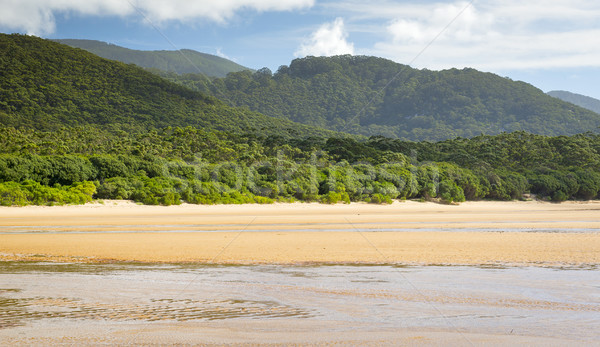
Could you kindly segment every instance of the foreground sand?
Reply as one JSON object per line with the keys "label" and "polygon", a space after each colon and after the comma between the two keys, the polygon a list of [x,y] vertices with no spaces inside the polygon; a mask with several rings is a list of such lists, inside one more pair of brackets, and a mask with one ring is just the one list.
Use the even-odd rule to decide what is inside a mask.
{"label": "foreground sand", "polygon": [[535,202],[469,202],[454,206],[430,203],[402,202],[385,206],[362,204],[339,205],[295,204],[219,206],[188,205],[167,207],[141,206],[128,202],[108,202],[83,206],[0,208],[0,260],[83,261],[199,262],[204,263],[274,263],[289,264],[319,262],[346,263],[461,264],[504,264],[552,266],[587,266],[600,264],[600,202],[570,202],[559,204]]}

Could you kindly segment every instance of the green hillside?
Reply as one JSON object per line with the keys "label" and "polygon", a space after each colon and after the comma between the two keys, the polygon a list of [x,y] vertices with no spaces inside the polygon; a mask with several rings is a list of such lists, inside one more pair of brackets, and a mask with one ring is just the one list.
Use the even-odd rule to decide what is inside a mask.
{"label": "green hillside", "polygon": [[[231,108],[217,99],[166,80],[139,67],[101,58],[88,52],[43,39],[20,35],[0,35],[0,206],[78,204],[97,199],[131,199],[145,204],[216,203],[262,203],[302,201],[391,203],[394,199],[421,199],[448,203],[482,199],[522,199],[528,192],[544,200],[595,199],[600,191],[600,135],[591,133],[552,137],[519,132],[461,138],[437,142],[416,142],[373,136],[369,139],[338,133],[265,116],[245,108]],[[457,131],[472,130],[471,119],[486,120],[480,116],[484,110],[496,110],[486,121],[492,125],[504,113],[538,115],[537,124],[529,117],[522,118],[542,129],[556,129],[562,110],[578,121],[591,113],[549,96],[539,95],[533,87],[472,70],[433,72],[398,68],[397,64],[375,58],[340,57],[332,59],[300,59],[273,75],[267,71],[234,73],[210,83],[198,76],[166,74],[176,81],[216,93],[229,93],[240,104],[245,100],[272,113],[296,111],[296,119],[308,119],[315,124],[324,123],[352,131],[386,129],[385,120],[397,120],[402,109],[428,109],[405,121],[427,117]],[[409,132],[414,136],[452,136],[440,126]],[[355,117],[365,128],[338,117],[343,114],[356,114],[358,108],[369,117]],[[450,111],[463,112],[438,120],[429,115]],[[399,71],[403,85],[390,80]],[[372,69],[350,68],[352,62]],[[477,97],[480,105],[467,112]],[[258,93],[251,98],[241,91]],[[577,122],[562,125],[576,126]]]}
{"label": "green hillside", "polygon": [[590,97],[579,94],[573,93],[566,91],[551,91],[547,93],[547,94],[553,97],[558,98],[566,102],[569,102],[592,111],[600,114],[600,100]]}
{"label": "green hillside", "polygon": [[228,107],[218,100],[167,81],[138,67],[104,59],[83,50],[30,36],[1,34],[0,39],[0,125],[44,130],[89,124],[102,125],[119,123],[147,129],[171,126],[189,126],[233,132],[255,132],[263,135],[274,134],[289,136],[323,135],[328,132],[283,120],[274,119],[251,111]]}
{"label": "green hillside", "polygon": [[234,62],[214,55],[198,52],[193,50],[185,49],[178,51],[169,51],[165,50],[157,51],[148,51],[134,50],[99,41],[91,40],[69,39],[59,39],[54,41],[74,47],[83,49],[102,57],[108,59],[120,61],[129,64],[134,64],[146,68],[153,69],[180,74],[189,73],[200,73],[212,77],[224,77],[230,72],[237,72],[249,69]]}
{"label": "green hillside", "polygon": [[517,131],[526,131],[537,134],[550,135],[574,134],[589,131],[597,131],[600,124],[600,115],[549,96],[531,85],[472,69],[435,71],[414,69],[382,58],[346,55],[333,57],[309,57],[292,61],[289,66],[281,66],[275,74],[265,68],[255,72],[245,71],[229,74],[226,78],[214,80],[212,84],[191,76],[177,76],[172,79],[182,84],[222,96],[239,106],[244,106],[267,115],[334,130],[366,135],[379,135],[415,140],[433,140]]}

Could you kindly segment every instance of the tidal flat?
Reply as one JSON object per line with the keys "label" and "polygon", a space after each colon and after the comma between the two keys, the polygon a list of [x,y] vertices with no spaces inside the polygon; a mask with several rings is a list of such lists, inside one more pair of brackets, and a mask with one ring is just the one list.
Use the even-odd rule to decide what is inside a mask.
{"label": "tidal flat", "polygon": [[504,267],[476,266],[321,265],[303,266],[275,265],[250,265],[238,266],[187,264],[110,264],[23,262],[0,262],[0,345],[33,345],[178,344],[287,345],[294,344],[351,345],[438,344],[469,345],[520,344],[591,345],[600,340],[600,272],[594,268]]}
{"label": "tidal flat", "polygon": [[284,264],[337,263],[434,265],[438,264],[459,265],[584,266],[600,264],[600,202],[591,202],[554,204],[537,202],[470,202],[455,206],[407,201],[388,205],[354,204],[342,205],[301,204],[195,206],[141,206],[128,202],[57,207],[0,208],[0,260],[16,260],[79,262],[175,262],[237,264]]}
{"label": "tidal flat", "polygon": [[234,345],[595,345],[600,338],[600,203],[478,202],[455,206],[413,202],[395,203],[384,207],[364,204],[337,205],[299,204],[259,206],[198,206],[152,207],[120,202],[114,204],[54,207],[0,208],[0,345],[126,345],[131,344]]}

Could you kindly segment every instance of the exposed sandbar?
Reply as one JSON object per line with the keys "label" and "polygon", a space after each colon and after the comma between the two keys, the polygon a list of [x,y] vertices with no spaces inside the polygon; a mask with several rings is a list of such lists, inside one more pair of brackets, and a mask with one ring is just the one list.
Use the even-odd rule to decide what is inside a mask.
{"label": "exposed sandbar", "polygon": [[272,263],[290,264],[315,262],[336,263],[469,264],[565,265],[576,266],[600,264],[600,202],[570,202],[559,204],[535,202],[469,202],[454,206],[429,203],[406,202],[383,205],[353,204],[345,205],[295,204],[206,206],[188,205],[166,207],[142,206],[127,202],[108,202],[83,206],[0,208],[0,260],[105,261],[232,263],[237,264]]}

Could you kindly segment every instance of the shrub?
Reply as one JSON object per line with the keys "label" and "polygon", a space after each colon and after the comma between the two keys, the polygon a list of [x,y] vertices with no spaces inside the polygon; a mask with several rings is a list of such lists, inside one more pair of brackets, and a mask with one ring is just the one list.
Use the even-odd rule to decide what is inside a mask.
{"label": "shrub", "polygon": [[379,204],[390,204],[392,203],[392,199],[388,196],[378,193],[374,193],[370,198],[370,203]]}
{"label": "shrub", "polygon": [[4,183],[0,183],[0,205],[5,206],[22,206],[30,204],[30,194],[27,190],[23,190],[20,184],[13,182],[6,182]]}
{"label": "shrub", "polygon": [[458,186],[455,182],[449,180],[445,180],[440,182],[439,189],[439,196],[443,202],[448,203],[457,202],[461,202],[465,201],[464,193],[462,188]]}

